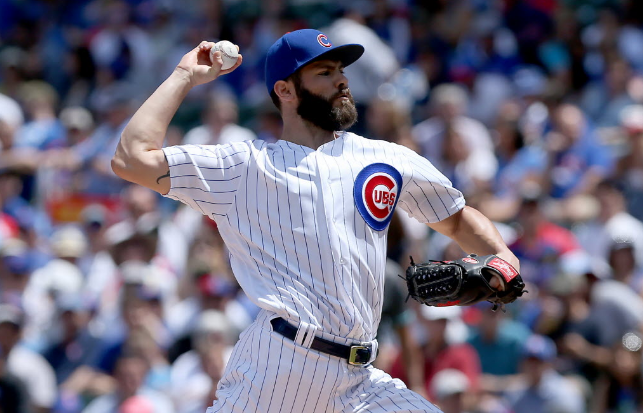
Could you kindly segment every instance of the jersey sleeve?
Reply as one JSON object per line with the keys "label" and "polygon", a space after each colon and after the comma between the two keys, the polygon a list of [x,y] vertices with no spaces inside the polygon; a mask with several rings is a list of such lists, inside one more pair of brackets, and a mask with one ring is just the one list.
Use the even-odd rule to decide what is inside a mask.
{"label": "jersey sleeve", "polygon": [[430,161],[407,148],[403,148],[403,185],[398,204],[411,217],[422,223],[434,223],[445,219],[462,209],[465,205],[465,200],[461,192],[453,187],[451,182],[439,171],[433,165]]}
{"label": "jersey sleeve", "polygon": [[233,205],[237,190],[245,178],[248,161],[250,157],[250,148],[245,142],[231,144],[217,145],[182,145],[162,148],[170,168],[171,189],[165,196],[179,201],[208,216],[224,216]]}

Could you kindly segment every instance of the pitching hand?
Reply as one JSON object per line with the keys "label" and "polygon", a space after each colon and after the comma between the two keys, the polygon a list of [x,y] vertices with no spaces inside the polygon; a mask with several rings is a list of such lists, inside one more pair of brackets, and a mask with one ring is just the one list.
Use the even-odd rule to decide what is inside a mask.
{"label": "pitching hand", "polygon": [[221,70],[223,63],[220,50],[214,53],[214,58],[211,62],[210,55],[210,49],[214,46],[214,42],[203,41],[195,48],[183,56],[176,69],[187,72],[193,87],[194,86],[214,81],[218,76],[229,73],[236,69],[242,62],[242,56],[240,55],[235,65],[229,69]]}

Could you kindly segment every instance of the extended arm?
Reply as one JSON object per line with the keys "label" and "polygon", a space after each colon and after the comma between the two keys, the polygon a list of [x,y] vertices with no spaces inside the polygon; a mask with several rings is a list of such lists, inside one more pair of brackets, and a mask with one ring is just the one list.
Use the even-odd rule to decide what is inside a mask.
{"label": "extended arm", "polygon": [[465,206],[462,210],[446,219],[442,221],[428,225],[433,229],[453,239],[467,253],[474,253],[481,256],[492,254],[496,255],[508,262],[517,270],[520,271],[520,266],[518,260],[512,252],[510,251],[492,222],[481,213],[472,207]]}
{"label": "extended arm", "polygon": [[210,61],[209,53],[214,43],[210,42],[204,42],[186,54],[172,73],[145,102],[134,115],[122,133],[120,142],[111,163],[114,173],[125,180],[145,186],[164,195],[170,190],[169,167],[161,148],[170,122],[185,97],[192,87],[209,82],[236,69],[242,62],[241,55],[233,68],[221,70],[222,63],[220,50],[214,53],[214,62]]}

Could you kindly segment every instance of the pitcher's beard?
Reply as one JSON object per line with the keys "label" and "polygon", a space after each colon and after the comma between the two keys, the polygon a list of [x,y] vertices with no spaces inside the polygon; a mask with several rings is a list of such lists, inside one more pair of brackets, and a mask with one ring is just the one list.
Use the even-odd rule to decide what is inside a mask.
{"label": "pitcher's beard", "polygon": [[[347,89],[339,92],[329,99],[311,92],[305,88],[301,87],[296,91],[300,100],[297,112],[302,118],[323,130],[332,132],[346,130],[356,123],[357,119],[357,112],[353,97]],[[333,107],[333,101],[342,94],[347,94],[348,100],[343,100],[341,106],[337,107]]]}

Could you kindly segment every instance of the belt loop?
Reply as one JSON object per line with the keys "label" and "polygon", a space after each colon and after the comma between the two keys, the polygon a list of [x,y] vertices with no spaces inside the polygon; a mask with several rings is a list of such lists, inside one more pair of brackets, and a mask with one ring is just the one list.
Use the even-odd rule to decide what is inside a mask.
{"label": "belt loop", "polygon": [[298,344],[306,348],[310,348],[315,337],[316,331],[317,331],[317,327],[306,322],[300,321],[296,336],[294,341]]}
{"label": "belt loop", "polygon": [[371,342],[371,357],[368,363],[369,364],[373,363],[375,360],[377,356],[378,352],[378,347],[379,345],[377,339],[373,339]]}

